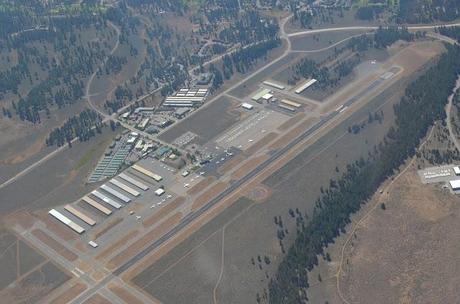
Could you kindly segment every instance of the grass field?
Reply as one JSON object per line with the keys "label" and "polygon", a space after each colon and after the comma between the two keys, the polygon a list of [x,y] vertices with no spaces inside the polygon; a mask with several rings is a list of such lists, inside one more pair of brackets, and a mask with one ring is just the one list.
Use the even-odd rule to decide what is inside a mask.
{"label": "grass field", "polygon": [[[414,56],[413,49],[406,52],[412,56],[412,61],[405,60],[407,71],[404,77],[373,98],[369,102],[304,150],[264,181],[271,195],[263,201],[248,208],[231,206],[233,217],[217,218],[218,222],[212,221],[214,227],[207,232],[208,237],[200,237],[201,234],[194,234],[145,270],[134,279],[135,283],[154,296],[165,302],[188,303],[189,299],[197,299],[197,303],[215,300],[226,303],[241,303],[262,295],[283,254],[277,236],[277,229],[273,218],[281,216],[286,235],[283,240],[284,248],[288,248],[295,238],[296,223],[289,214],[289,209],[296,209],[310,216],[321,187],[327,187],[331,178],[335,178],[347,164],[367,155],[382,140],[384,135],[393,123],[393,105],[398,102],[404,91],[407,84],[415,77],[413,73],[417,62],[419,66],[428,60],[431,55],[420,57]],[[384,118],[382,123],[375,122],[367,124],[356,134],[348,133],[348,127],[354,124],[367,122],[368,114],[383,110]],[[403,60],[406,53],[401,53],[398,60]],[[416,50],[424,48],[419,46]]]}
{"label": "grass field", "polygon": [[0,252],[2,252],[0,259],[0,267],[2,270],[0,277],[0,289],[1,303],[35,303],[44,297],[55,288],[67,281],[70,277],[59,269],[51,262],[15,235],[6,230],[0,230]]}
{"label": "grass field", "polygon": [[[367,216],[355,232],[342,235],[328,250],[332,259],[331,263],[321,260],[310,276],[312,286],[309,292],[311,301],[335,303],[344,301],[339,298],[337,279],[333,276],[337,271],[342,259],[342,274],[339,280],[340,295],[345,299],[354,303],[368,303],[369,299],[374,303],[426,303],[455,302],[458,295],[455,287],[459,282],[457,262],[459,249],[458,235],[452,232],[458,229],[460,213],[459,198],[451,193],[440,184],[423,185],[417,173],[418,167],[432,166],[422,157],[413,161],[406,171],[397,178],[384,196],[377,194],[367,204],[365,208],[353,217],[353,226],[346,229],[350,232],[357,222]],[[442,150],[454,149],[449,139],[440,143],[436,138],[443,127],[439,124],[422,150],[438,149]],[[352,239],[344,248],[345,240]],[[381,208],[381,203],[385,203],[385,209]],[[343,249],[344,255],[343,261],[341,255]],[[318,281],[320,275],[322,280]]]}

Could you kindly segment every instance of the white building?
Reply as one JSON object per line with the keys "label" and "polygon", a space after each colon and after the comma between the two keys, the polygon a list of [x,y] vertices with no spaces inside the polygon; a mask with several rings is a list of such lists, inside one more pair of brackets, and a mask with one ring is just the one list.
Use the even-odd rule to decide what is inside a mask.
{"label": "white building", "polygon": [[296,94],[300,94],[308,88],[317,82],[317,80],[315,79],[310,79],[297,88],[295,91]]}
{"label": "white building", "polygon": [[241,107],[242,105],[242,109],[243,108],[247,110],[251,110],[253,109],[253,105],[252,105],[248,103],[242,103]]}
{"label": "white building", "polygon": [[264,95],[263,94],[262,99],[268,102],[272,97],[273,99],[273,95],[274,94],[268,93]]}
{"label": "white building", "polygon": [[453,181],[449,181],[449,183],[453,190],[456,191],[460,190],[460,180],[451,180]]}
{"label": "white building", "polygon": [[458,166],[457,166],[453,167],[453,168],[455,175],[458,175],[456,176],[460,175],[460,167]]}
{"label": "white building", "polygon": [[164,194],[165,192],[165,190],[161,188],[160,188],[156,190],[155,193],[157,196],[160,196]]}

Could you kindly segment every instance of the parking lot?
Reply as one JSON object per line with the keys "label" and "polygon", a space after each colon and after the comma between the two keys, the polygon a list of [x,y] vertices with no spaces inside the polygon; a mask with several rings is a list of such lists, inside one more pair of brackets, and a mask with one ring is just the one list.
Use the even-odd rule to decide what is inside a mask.
{"label": "parking lot", "polygon": [[258,110],[254,109],[254,113],[246,119],[215,140],[216,144],[225,148],[235,147],[241,150],[244,150],[248,148],[268,133],[274,130],[290,118],[291,117],[272,110],[262,109]]}

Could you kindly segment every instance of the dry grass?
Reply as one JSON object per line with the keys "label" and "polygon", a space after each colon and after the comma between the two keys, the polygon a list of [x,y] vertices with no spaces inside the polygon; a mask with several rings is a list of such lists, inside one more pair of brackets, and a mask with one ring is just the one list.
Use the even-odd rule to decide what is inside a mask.
{"label": "dry grass", "polygon": [[270,149],[279,149],[285,146],[290,142],[301,134],[308,128],[317,122],[318,118],[308,118],[300,123],[294,128],[285,134],[280,138],[270,145]]}
{"label": "dry grass", "polygon": [[242,154],[238,154],[238,155],[234,157],[230,160],[225,162],[224,164],[219,167],[218,166],[217,172],[220,174],[225,174],[235,168],[235,167],[246,159]]}
{"label": "dry grass", "polygon": [[223,182],[219,182],[206,191],[196,198],[191,207],[192,211],[196,211],[225,189],[226,187],[227,189],[228,184]]}
{"label": "dry grass", "polygon": [[182,213],[178,212],[165,219],[161,224],[161,225],[149,231],[142,237],[133,243],[127,248],[109,260],[107,264],[107,268],[112,270],[115,269],[121,265],[127,260],[144,248],[149,244],[153,242],[159,238],[173,227],[178,224],[182,217]]}
{"label": "dry grass", "polygon": [[124,235],[124,236],[120,238],[114,243],[99,253],[96,257],[97,260],[102,260],[109,256],[111,254],[115,252],[121,247],[127,243],[129,242],[129,240],[133,239],[139,234],[139,230],[133,230]]}
{"label": "dry grass", "polygon": [[115,218],[113,218],[91,232],[92,238],[94,240],[96,240],[108,231],[123,221],[123,218],[119,217]]}
{"label": "dry grass", "polygon": [[262,155],[260,156],[251,158],[242,164],[236,171],[232,173],[232,179],[236,179],[235,180],[239,179],[243,177],[253,170],[262,163],[270,157],[267,155]]}
{"label": "dry grass", "polygon": [[66,248],[60,243],[51,237],[43,231],[39,229],[36,229],[30,232],[42,242],[52,249],[57,253],[67,260],[70,261],[75,261],[78,257],[77,255]]}
{"label": "dry grass", "polygon": [[131,304],[142,304],[144,303],[129,292],[129,291],[124,288],[114,284],[112,284],[108,286],[109,290],[111,291],[121,299],[125,302]]}
{"label": "dry grass", "polygon": [[83,304],[112,304],[112,302],[111,302],[104,297],[99,294],[96,294],[90,297],[90,298],[83,302]]}
{"label": "dry grass", "polygon": [[304,113],[299,113],[294,116],[279,126],[278,129],[280,131],[284,131],[288,129],[302,120],[306,117],[306,114]]}
{"label": "dry grass", "polygon": [[73,299],[75,298],[84,291],[86,290],[86,286],[82,283],[77,282],[68,289],[66,290],[57,297],[52,301],[51,300],[50,304],[64,304],[68,303]]}
{"label": "dry grass", "polygon": [[217,179],[213,176],[209,176],[199,182],[194,186],[187,191],[187,194],[192,195],[194,195],[202,191],[213,182]]}
{"label": "dry grass", "polygon": [[160,221],[173,211],[180,207],[185,201],[185,197],[177,197],[170,203],[169,203],[161,208],[151,216],[143,221],[143,226],[147,228]]}
{"label": "dry grass", "polygon": [[126,282],[130,280],[141,272],[146,268],[153,264],[183,241],[189,237],[203,226],[210,221],[220,213],[238,200],[242,196],[238,193],[234,193],[213,208],[195,221],[191,223],[189,227],[181,232],[162,246],[157,250],[148,255],[138,263],[123,274],[123,278]]}
{"label": "dry grass", "polygon": [[278,137],[279,134],[275,132],[270,132],[258,141],[245,150],[244,153],[248,155],[252,155],[257,152],[264,147],[273,140]]}

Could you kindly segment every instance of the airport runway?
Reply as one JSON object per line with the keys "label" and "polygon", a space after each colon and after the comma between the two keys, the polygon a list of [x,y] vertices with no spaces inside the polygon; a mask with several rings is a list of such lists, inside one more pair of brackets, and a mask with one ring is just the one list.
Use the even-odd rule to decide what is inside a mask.
{"label": "airport runway", "polygon": [[[276,151],[265,161],[245,176],[231,184],[230,186],[198,210],[185,216],[178,225],[141,251],[115,270],[108,276],[81,295],[71,303],[80,303],[87,299],[91,294],[127,270],[147,255],[153,250],[159,247],[173,237],[192,222],[214,206],[227,196],[257,175],[299,143],[306,139],[336,117],[345,111],[349,107],[376,88],[380,85],[396,76],[403,68],[394,66],[375,80],[364,90],[349,99],[341,106],[336,110],[330,113],[324,117],[317,123],[296,138],[284,147]],[[382,76],[388,73],[388,79]]]}
{"label": "airport runway", "polygon": [[[180,223],[171,230],[128,261],[113,272],[114,275],[119,275],[125,271],[153,250],[160,246],[197,218],[199,217],[227,196],[257,175],[299,143],[304,140],[341,113],[347,108],[387,80],[380,77],[374,81],[365,89],[345,102],[341,110],[337,110],[330,113],[287,145],[273,153],[269,158],[245,176],[233,183],[226,189],[197,211],[189,214],[182,219]],[[392,77],[402,68],[394,67],[388,71],[392,73]]]}

